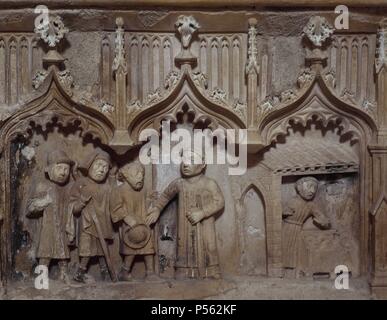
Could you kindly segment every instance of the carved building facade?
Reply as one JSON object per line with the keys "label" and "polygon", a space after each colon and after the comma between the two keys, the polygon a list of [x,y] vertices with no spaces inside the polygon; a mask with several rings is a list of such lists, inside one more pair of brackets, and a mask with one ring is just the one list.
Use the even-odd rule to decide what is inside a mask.
{"label": "carved building facade", "polygon": [[[126,7],[115,0],[111,5],[97,1],[89,6],[75,0],[70,8],[60,1],[47,3],[49,14],[38,20],[32,4],[15,5],[2,0],[7,7],[0,11],[0,92],[1,211],[0,248],[2,286],[11,289],[16,283],[32,281],[34,268],[45,260],[52,278],[62,277],[64,281],[101,281],[105,272],[114,280],[131,280],[131,273],[162,281],[179,277],[226,279],[241,276],[316,280],[323,277],[335,279],[338,265],[346,266],[351,278],[363,278],[378,297],[387,296],[387,115],[387,8],[350,7],[349,29],[336,29],[334,7],[284,9],[277,6],[260,10],[248,7],[223,8],[162,6],[155,8]],[[228,175],[228,164],[200,166],[180,171],[178,165],[148,164],[144,166],[142,181],[133,182],[128,166],[134,162],[139,172],[138,157],[142,146],[141,133],[148,128],[161,133],[164,122],[173,129],[244,129],[246,133],[247,171],[242,175]],[[42,231],[56,229],[63,230],[63,237],[53,236],[53,242],[68,248],[68,255],[61,255],[48,245],[51,253],[42,253]],[[69,172],[58,174],[64,181],[54,180],[60,164]],[[98,159],[107,165],[105,173],[98,169]],[[61,154],[48,161],[48,155],[60,150]],[[59,219],[55,222],[45,217],[50,213]],[[67,261],[64,277],[61,260]],[[82,264],[85,257],[93,258]]]}

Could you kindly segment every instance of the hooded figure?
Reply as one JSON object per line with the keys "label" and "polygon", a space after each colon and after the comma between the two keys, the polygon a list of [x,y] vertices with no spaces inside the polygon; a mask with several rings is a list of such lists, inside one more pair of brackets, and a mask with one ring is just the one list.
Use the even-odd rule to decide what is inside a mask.
{"label": "hooded figure", "polygon": [[[80,258],[80,265],[78,270],[73,279],[80,282],[85,282],[88,263],[91,257],[99,256],[102,278],[108,277],[109,273],[95,225],[92,219],[92,213],[95,213],[100,226],[104,240],[113,240],[113,231],[112,222],[110,217],[109,200],[111,188],[107,178],[111,167],[111,160],[109,155],[105,151],[97,150],[89,156],[85,163],[80,166],[80,169],[84,171],[86,176],[77,180],[71,190],[70,197],[70,213],[75,214],[80,214],[79,254]],[[71,233],[75,236],[74,228]]]}
{"label": "hooded figure", "polygon": [[72,216],[68,214],[68,184],[71,167],[75,162],[69,159],[65,152],[58,150],[48,153],[44,179],[40,179],[32,186],[33,190],[27,204],[27,218],[38,218],[42,217],[41,227],[39,232],[36,256],[39,260],[39,264],[49,266],[51,259],[57,260],[60,268],[60,276],[63,281],[68,282],[67,269],[67,261],[70,257],[68,245],[71,239],[66,232],[66,226],[72,224]]}
{"label": "hooded figure", "polygon": [[321,212],[313,201],[316,195],[318,188],[318,180],[312,177],[304,177],[296,181],[295,188],[298,195],[290,201],[283,212],[282,241],[282,262],[287,274],[295,275],[296,269],[298,267],[299,249],[300,247],[301,233],[303,225],[308,218],[312,217],[315,224],[322,229],[326,229],[330,227],[330,222],[326,215],[322,212]]}

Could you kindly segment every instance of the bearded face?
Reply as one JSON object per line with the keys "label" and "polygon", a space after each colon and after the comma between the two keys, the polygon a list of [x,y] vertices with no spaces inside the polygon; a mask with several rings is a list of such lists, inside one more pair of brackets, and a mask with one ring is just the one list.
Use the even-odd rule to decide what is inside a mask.
{"label": "bearded face", "polygon": [[144,184],[144,179],[145,173],[143,169],[141,168],[136,167],[132,167],[126,170],[122,170],[122,173],[125,179],[130,185],[134,190],[138,191],[142,189]]}

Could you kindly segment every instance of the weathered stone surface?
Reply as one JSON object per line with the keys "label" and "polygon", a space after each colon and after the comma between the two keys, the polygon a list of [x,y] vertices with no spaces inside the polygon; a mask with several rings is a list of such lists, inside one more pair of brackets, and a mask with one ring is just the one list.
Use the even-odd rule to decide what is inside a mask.
{"label": "weathered stone surface", "polygon": [[[334,1],[300,1],[206,2],[200,1],[162,2],[80,1],[41,1],[49,7],[49,29],[42,20],[35,26],[34,1],[0,1],[0,145],[2,181],[0,187],[0,277],[7,290],[7,299],[54,299],[95,298],[99,299],[310,298],[367,299],[387,296],[387,181],[386,177],[387,151],[387,37],[385,4],[378,0],[368,2],[350,1],[349,30],[335,29]],[[167,127],[176,135],[182,128],[190,138],[197,128],[211,133],[234,129],[245,133],[245,139],[238,142],[239,154],[233,154],[233,145],[227,144],[229,156],[226,163],[206,163],[196,146],[189,146],[189,156],[198,160],[192,165],[185,157],[183,164],[141,163],[142,134],[148,130],[161,135],[161,146],[170,138],[163,131]],[[34,287],[34,271],[37,264],[48,267],[50,291],[38,291]],[[350,290],[332,289],[339,270],[349,274]],[[231,160],[246,161],[246,171],[233,176]],[[170,151],[163,149],[164,158]]]}

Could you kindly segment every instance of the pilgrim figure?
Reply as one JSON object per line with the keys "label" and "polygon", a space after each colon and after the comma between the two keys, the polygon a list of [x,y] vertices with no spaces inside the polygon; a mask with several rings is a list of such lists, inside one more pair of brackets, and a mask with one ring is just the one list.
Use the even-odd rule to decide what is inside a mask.
{"label": "pilgrim figure", "polygon": [[66,282],[69,281],[67,272],[68,260],[70,258],[69,247],[71,237],[66,231],[68,226],[72,224],[73,217],[68,214],[68,202],[70,170],[74,163],[62,150],[56,150],[48,154],[47,159],[47,164],[45,170],[45,177],[37,181],[33,186],[33,190],[27,204],[27,218],[42,218],[38,240],[36,256],[39,264],[49,267],[51,260],[57,260],[60,270],[60,279]]}
{"label": "pilgrim figure", "polygon": [[[74,276],[74,281],[83,282],[91,278],[87,273],[88,266],[90,258],[98,256],[102,278],[105,279],[109,277],[108,259],[110,259],[106,250],[107,245],[103,242],[113,240],[113,230],[109,205],[111,190],[111,184],[109,183],[108,176],[111,165],[111,160],[109,155],[105,151],[97,150],[92,153],[84,164],[80,166],[80,170],[84,171],[85,175],[77,180],[71,190],[70,195],[70,212],[75,215],[80,214],[80,223],[78,245],[80,264],[78,270]],[[75,235],[75,229],[72,233]]]}

